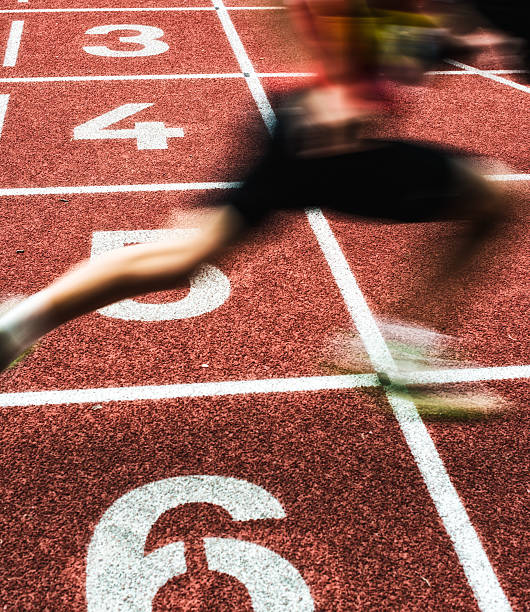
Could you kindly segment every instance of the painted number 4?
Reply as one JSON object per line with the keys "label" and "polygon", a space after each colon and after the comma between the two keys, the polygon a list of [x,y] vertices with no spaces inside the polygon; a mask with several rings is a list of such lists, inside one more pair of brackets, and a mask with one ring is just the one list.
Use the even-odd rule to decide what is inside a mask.
{"label": "painted number 4", "polygon": [[134,128],[108,129],[112,125],[153,105],[152,103],[131,103],[123,105],[90,120],[74,128],[73,133],[74,140],[124,139],[136,139],[138,150],[168,149],[167,138],[184,137],[183,128],[167,128],[163,122],[152,121],[148,122],[135,122]]}

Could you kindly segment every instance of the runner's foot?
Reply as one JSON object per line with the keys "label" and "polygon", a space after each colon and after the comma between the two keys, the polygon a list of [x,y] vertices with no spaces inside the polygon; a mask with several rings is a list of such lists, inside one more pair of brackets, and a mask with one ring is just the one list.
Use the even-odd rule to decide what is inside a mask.
{"label": "runner's foot", "polygon": [[[417,325],[389,320],[379,320],[378,325],[393,359],[395,366],[395,371],[377,372],[381,383],[385,387],[391,386],[393,393],[406,399],[413,401],[421,417],[428,420],[452,420],[467,421],[495,417],[507,412],[507,402],[501,397],[491,392],[477,388],[467,391],[439,386],[421,387],[407,387],[408,374],[417,371],[471,367],[475,365],[458,358],[459,342],[457,338]],[[369,358],[358,333],[349,330],[338,333],[329,344],[324,364],[336,373],[346,374],[365,373],[371,370]]]}
{"label": "runner's foot", "polygon": [[14,296],[0,304],[0,372],[15,366],[34,350],[34,345],[28,346],[13,334],[8,325],[2,325],[2,320],[7,313],[24,299],[24,296]]}

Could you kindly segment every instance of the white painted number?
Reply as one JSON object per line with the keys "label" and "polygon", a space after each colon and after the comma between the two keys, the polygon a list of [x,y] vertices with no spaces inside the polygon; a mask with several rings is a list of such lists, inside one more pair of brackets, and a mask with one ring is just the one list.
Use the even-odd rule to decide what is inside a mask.
{"label": "white painted number", "polygon": [[[86,577],[87,612],[150,612],[157,592],[168,580],[187,571],[184,543],[180,541],[169,544],[145,556],[144,547],[151,528],[163,513],[184,504],[195,503],[207,503],[222,507],[237,521],[285,518],[285,513],[279,502],[263,488],[243,480],[225,477],[200,475],[176,477],[150,483],[133,490],[118,499],[105,513],[96,527],[88,549]],[[233,576],[245,586],[250,596],[254,610],[258,612],[309,612],[315,609],[309,589],[297,569],[278,554],[262,546],[242,540],[219,538],[203,538],[208,569]]]}
{"label": "white painted number", "polygon": [[[166,321],[196,317],[214,310],[223,304],[228,298],[230,294],[230,281],[218,268],[211,265],[205,264],[199,270],[197,274],[190,279],[190,291],[185,297],[178,301],[161,304],[141,303],[131,299],[124,300],[115,304],[102,308],[98,312],[105,316],[124,320],[145,321]],[[155,242],[168,238],[186,238],[194,234],[198,230],[192,229],[176,229],[172,230],[103,231],[93,233],[91,257],[95,257],[128,244]]]}
{"label": "white painted number", "polygon": [[82,48],[88,53],[94,55],[108,57],[142,57],[156,55],[163,53],[169,49],[169,44],[159,40],[164,34],[163,30],[157,27],[141,25],[120,24],[118,25],[106,25],[94,27],[86,31],[86,34],[93,35],[104,35],[117,30],[132,30],[140,33],[128,36],[122,36],[118,39],[123,43],[132,43],[141,45],[142,49],[114,50],[102,45],[100,46],[88,46]]}
{"label": "white painted number", "polygon": [[184,137],[184,132],[182,128],[167,128],[163,122],[135,122],[135,127],[128,129],[107,129],[112,125],[153,105],[153,103],[131,103],[123,105],[90,120],[74,128],[73,133],[74,140],[124,139],[136,139],[138,150],[168,149],[167,138]]}

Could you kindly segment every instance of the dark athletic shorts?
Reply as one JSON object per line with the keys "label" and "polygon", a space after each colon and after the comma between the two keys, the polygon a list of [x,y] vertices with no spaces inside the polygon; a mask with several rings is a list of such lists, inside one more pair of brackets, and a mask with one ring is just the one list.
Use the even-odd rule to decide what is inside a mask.
{"label": "dark athletic shorts", "polygon": [[411,142],[374,140],[366,141],[371,148],[339,155],[305,158],[293,154],[293,144],[289,137],[289,116],[280,114],[272,140],[263,156],[247,177],[242,187],[234,192],[229,203],[235,207],[249,227],[259,225],[271,212],[281,210],[300,210],[305,208],[320,207],[375,220],[402,222],[420,222],[448,218],[464,189],[463,171],[449,152],[433,146]]}

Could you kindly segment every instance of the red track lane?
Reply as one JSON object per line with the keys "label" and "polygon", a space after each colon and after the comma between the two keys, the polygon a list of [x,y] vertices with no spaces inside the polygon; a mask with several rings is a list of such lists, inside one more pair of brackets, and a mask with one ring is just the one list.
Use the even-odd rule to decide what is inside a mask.
{"label": "red track lane", "polygon": [[[323,347],[335,329],[349,326],[349,317],[308,224],[302,215],[295,217],[276,217],[261,240],[253,242],[218,265],[231,282],[231,294],[223,305],[209,313],[193,318],[160,322],[125,321],[94,314],[80,319],[51,334],[24,364],[0,377],[3,390],[121,386],[311,375],[328,373],[320,366]],[[2,241],[6,246],[2,259],[2,287],[9,287],[10,293],[28,294],[41,288],[80,259],[90,256],[92,232],[104,230],[155,229],[163,225],[172,206],[185,206],[198,201],[201,195],[161,194],[102,196],[68,196],[69,203],[59,202],[60,196],[12,200],[11,215],[4,215]],[[178,300],[188,292],[183,290],[138,299],[152,303]],[[286,238],[294,233],[298,236],[295,243]],[[24,254],[15,253],[23,247]]]}
{"label": "red track lane", "polygon": [[458,424],[429,424],[428,429],[450,475],[482,540],[484,547],[514,610],[525,610],[528,605],[528,593],[530,589],[530,561],[527,526],[530,522],[530,514],[528,506],[528,456],[530,423],[529,418],[530,393],[528,381],[513,381],[488,385],[510,399],[516,409],[503,419],[492,423]]}
{"label": "red track lane", "polygon": [[[204,80],[160,82],[51,84],[4,86],[0,91],[10,94],[2,138],[4,150],[2,180],[5,187],[28,187],[218,181],[241,181],[250,161],[257,156],[261,144],[265,141],[266,131],[243,78],[226,80]],[[161,121],[168,127],[183,128],[185,137],[168,137],[168,149],[139,150],[136,139],[94,140],[73,140],[73,130],[77,126],[127,103],[150,103],[154,105],[112,125],[111,129],[133,128],[137,121]]]}
{"label": "red track lane", "polygon": [[[0,68],[0,77],[32,76],[49,76],[139,74],[241,72],[215,11],[189,11],[183,12],[153,12],[127,13],[115,12],[36,14],[26,16],[18,59],[14,67]],[[132,42],[120,42],[119,37],[138,36],[138,31],[124,28],[105,34],[84,34],[93,27],[120,24],[150,26],[162,29],[164,33],[158,40],[169,45],[169,49],[161,53],[144,57],[106,57],[86,52],[83,47],[105,46],[112,50],[130,52],[143,50],[142,44]]]}
{"label": "red track lane", "polygon": [[[208,535],[251,541],[276,552],[296,567],[308,585],[318,611],[385,610],[477,610],[477,603],[415,463],[380,389],[346,391],[9,408],[0,410],[1,529],[0,596],[6,610],[84,609],[87,547],[104,512],[125,493],[153,481],[192,474],[234,477],[260,486],[278,499],[286,511],[286,519],[235,523],[218,506],[193,504],[166,512],[151,529],[145,553],[184,539],[190,572],[167,583],[155,596],[154,610],[252,610],[247,591],[237,580],[208,571],[200,539]],[[329,336],[352,323],[308,222],[301,214],[275,216],[261,237],[216,264],[231,279],[231,297],[218,309],[196,318],[156,323],[125,321],[92,314],[51,333],[21,365],[0,377],[1,392],[197,382],[327,374],[321,362]],[[241,180],[266,139],[266,130],[244,79],[97,83],[0,84],[0,94],[10,94],[1,141],[1,188]],[[24,19],[24,30],[16,67],[0,67],[0,77],[31,76],[241,72],[214,11],[27,14],[1,15],[0,58],[12,20]],[[510,401],[514,409],[502,418],[492,422],[427,424],[429,430],[514,611],[525,609],[529,570],[525,548],[528,446],[528,381],[481,382]],[[35,292],[89,253],[93,231],[155,229],[164,226],[173,207],[185,213],[230,193],[220,191],[0,197],[0,295]],[[385,135],[432,140],[499,159],[513,169],[501,172],[530,172],[522,135],[529,132],[526,94],[481,76],[433,76],[430,88],[397,88],[401,113],[385,127]],[[494,255],[486,284],[467,312],[447,323],[447,331],[462,334],[466,357],[486,366],[529,365],[528,183],[508,186],[518,219],[514,250]],[[329,215],[330,224],[374,313],[392,316],[405,309],[403,300],[456,229],[452,224],[374,226]],[[261,72],[311,71],[309,55],[290,42],[284,11],[229,12],[255,70]],[[132,128],[136,121],[157,121],[184,129],[185,138],[170,138],[167,150],[138,150],[136,140],[72,140],[74,127],[125,103],[155,103],[111,128]],[[123,23],[162,27],[169,52],[145,58],[103,58],[84,53],[82,46],[103,44],[122,49],[117,33],[98,37],[83,34],[91,26]],[[270,99],[309,82],[305,79],[262,79]],[[512,68],[488,50],[471,63],[483,69]],[[5,0],[13,9],[66,7],[60,0],[31,0],[28,4]],[[137,299],[158,304],[184,297],[186,288]],[[206,0],[163,0],[155,6],[213,6]],[[149,7],[154,2],[109,0],[107,6]],[[276,5],[275,0],[234,0],[226,5]],[[99,0],[68,0],[68,7],[101,7]]]}
{"label": "red track lane", "polygon": [[[530,263],[530,242],[526,229],[528,214],[512,227],[511,249],[502,252],[499,247],[485,251],[483,258],[484,266],[480,283],[472,293],[469,284],[453,285],[459,290],[456,309],[449,320],[439,320],[438,324],[449,333],[457,334],[463,341],[463,358],[483,366],[525,365],[530,363],[530,348],[528,344],[530,325],[528,318],[530,288],[527,273]],[[331,226],[352,268],[361,289],[374,313],[384,317],[422,317],[424,305],[416,300],[414,288],[418,286],[451,248],[457,229],[456,225],[436,223],[411,225],[401,224],[386,224],[376,225],[365,222],[352,223],[346,219],[331,214]],[[513,197],[523,206],[528,189],[519,187]]]}
{"label": "red track lane", "polygon": [[286,519],[234,524],[219,508],[193,505],[165,513],[151,530],[145,553],[172,541],[185,540],[197,570],[169,582],[156,596],[154,610],[168,610],[171,602],[182,610],[251,610],[247,593],[235,580],[206,572],[199,542],[206,534],[243,539],[266,546],[286,558],[298,570],[310,588],[317,610],[446,609],[474,610],[477,606],[449,541],[394,419],[381,415],[377,407],[382,397],[352,391],[347,393],[301,394],[294,397],[264,397],[106,405],[98,410],[88,405],[24,409],[2,414],[1,443],[3,480],[2,554],[0,578],[2,601],[12,609],[83,609],[84,601],[85,554],[93,532],[104,511],[119,497],[138,486],[161,479],[188,474],[207,474],[236,477],[259,485],[276,497],[285,509]]}
{"label": "red track lane", "polygon": [[262,73],[293,72],[310,72],[315,69],[309,52],[298,44],[292,33],[287,11],[235,11],[229,15],[235,27],[255,70]]}

